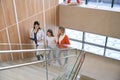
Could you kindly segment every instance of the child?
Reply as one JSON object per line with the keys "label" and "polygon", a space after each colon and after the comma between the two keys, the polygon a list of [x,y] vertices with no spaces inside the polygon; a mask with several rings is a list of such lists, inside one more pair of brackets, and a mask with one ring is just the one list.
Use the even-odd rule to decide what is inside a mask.
{"label": "child", "polygon": [[[47,32],[46,43],[46,47],[50,49],[52,49],[56,48],[56,38],[55,38],[52,30],[50,29],[48,29]],[[52,51],[47,51],[48,55],[48,59],[50,59],[50,52]],[[55,50],[53,50],[53,58],[55,58]]]}

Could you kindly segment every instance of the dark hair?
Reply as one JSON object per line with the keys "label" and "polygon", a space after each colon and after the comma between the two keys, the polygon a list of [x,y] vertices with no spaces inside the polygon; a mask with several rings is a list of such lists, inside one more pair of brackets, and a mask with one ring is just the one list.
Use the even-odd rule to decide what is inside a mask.
{"label": "dark hair", "polygon": [[58,28],[63,31],[64,32],[65,32],[65,28],[61,26]]}
{"label": "dark hair", "polygon": [[51,33],[51,36],[55,37],[54,36],[53,31],[50,29],[48,29],[47,32]]}
{"label": "dark hair", "polygon": [[[35,25],[39,25],[38,26],[41,24],[37,21],[35,21],[34,24],[33,29],[35,29]],[[41,29],[40,26],[39,29]]]}

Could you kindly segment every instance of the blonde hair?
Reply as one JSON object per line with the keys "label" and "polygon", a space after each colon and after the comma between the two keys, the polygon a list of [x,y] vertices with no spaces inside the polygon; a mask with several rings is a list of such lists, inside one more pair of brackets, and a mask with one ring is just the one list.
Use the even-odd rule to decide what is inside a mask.
{"label": "blonde hair", "polygon": [[65,32],[65,28],[61,26],[59,28],[61,31]]}

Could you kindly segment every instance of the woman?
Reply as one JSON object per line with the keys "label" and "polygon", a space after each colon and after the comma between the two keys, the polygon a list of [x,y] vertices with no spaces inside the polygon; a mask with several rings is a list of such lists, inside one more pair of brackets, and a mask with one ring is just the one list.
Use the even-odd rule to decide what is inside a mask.
{"label": "woman", "polygon": [[[47,32],[46,43],[46,47],[49,49],[55,49],[56,47],[56,38],[55,38],[52,30],[50,29],[48,29]],[[52,51],[47,51],[48,57],[49,60],[50,58],[50,52]],[[53,58],[55,58],[55,50],[53,50]]]}
{"label": "woman", "polygon": [[[57,40],[57,44],[58,48],[61,48],[59,49],[63,48],[67,48],[67,45],[71,44],[70,43],[68,36],[65,34],[65,28],[63,27],[59,27],[58,31]],[[64,56],[67,56],[67,50],[58,50],[57,54],[56,54],[58,58],[61,58],[60,57],[62,52],[63,54],[64,52]],[[67,62],[68,58],[65,58],[64,66],[66,63],[67,65]],[[61,65],[62,64],[60,59],[59,59],[58,60],[59,65]]]}
{"label": "woman", "polygon": [[[34,47],[37,48],[44,48],[44,33],[42,29],[40,28],[40,24],[37,20],[36,22],[35,20],[33,28],[30,34],[30,39],[33,40],[33,41],[35,45]],[[37,51],[36,54],[38,60],[43,59],[43,51]]]}

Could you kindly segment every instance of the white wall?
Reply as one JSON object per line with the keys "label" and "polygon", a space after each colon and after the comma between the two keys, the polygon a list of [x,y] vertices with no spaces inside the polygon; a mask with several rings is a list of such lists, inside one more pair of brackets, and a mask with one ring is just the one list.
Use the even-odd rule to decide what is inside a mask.
{"label": "white wall", "polygon": [[78,29],[77,30],[89,32],[103,35],[108,36],[114,37],[116,38],[120,38],[120,12],[116,12],[112,11],[101,10],[89,8],[85,8],[77,6],[76,6],[60,5],[59,8],[59,26],[63,26],[74,29]]}

